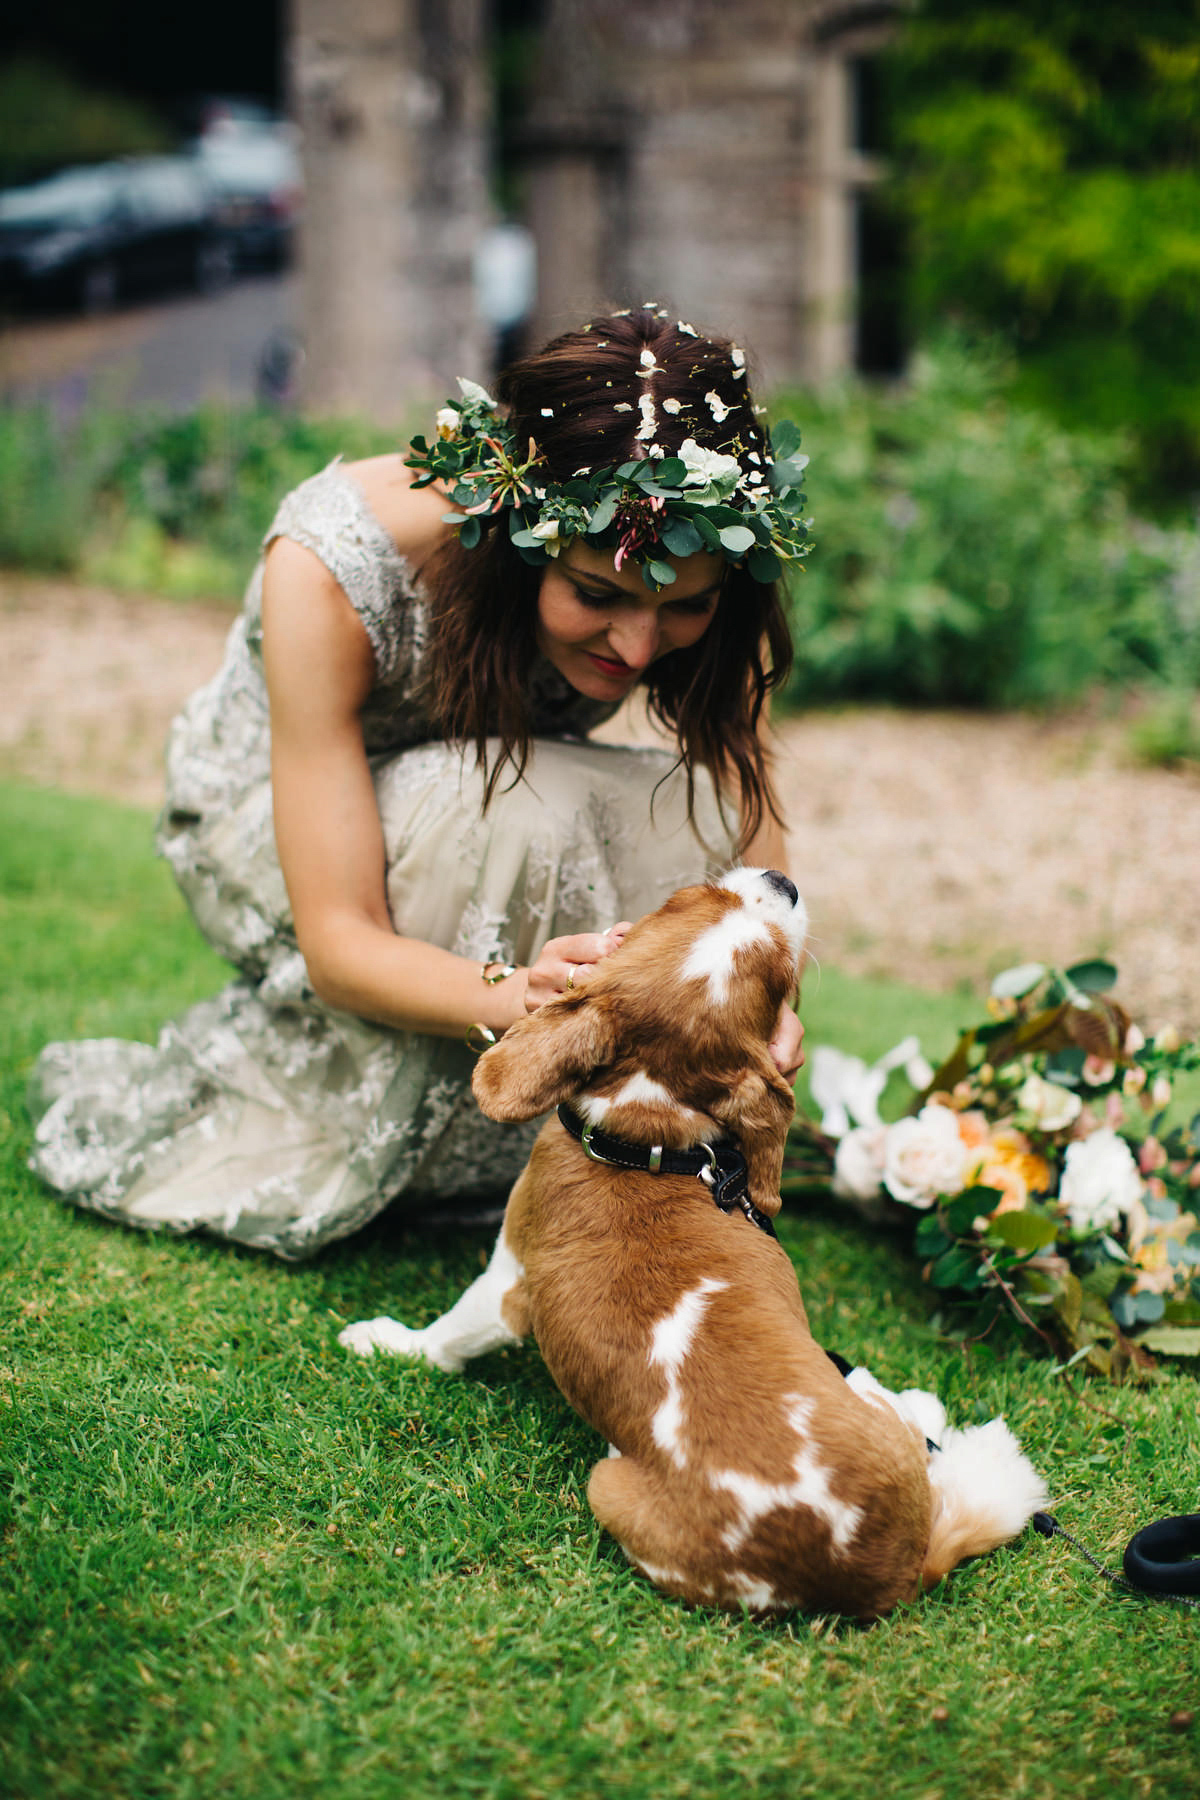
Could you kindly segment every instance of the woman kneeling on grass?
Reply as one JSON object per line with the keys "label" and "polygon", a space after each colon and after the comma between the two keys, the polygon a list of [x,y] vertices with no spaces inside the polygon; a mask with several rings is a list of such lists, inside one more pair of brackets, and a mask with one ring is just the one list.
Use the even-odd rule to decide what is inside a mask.
{"label": "woman kneeling on grass", "polygon": [[[498,405],[472,383],[439,415],[433,445],[325,469],[283,500],[217,677],[193,697],[172,728],[160,842],[206,939],[240,971],[237,981],[166,1028],[156,1046],[109,1040],[47,1046],[34,1070],[35,1168],[66,1199],[128,1224],[210,1232],[298,1259],[361,1226],[395,1200],[415,1212],[502,1196],[523,1165],[537,1126],[498,1126],[479,1115],[470,1090],[473,1048],[586,977],[635,917],[735,858],[782,865],[782,821],[764,757],[764,698],[786,675],[792,653],[775,577],[805,547],[796,432],[785,425],[774,460],[748,392],[743,352],[650,308],[594,321],[502,374]],[[678,751],[593,745],[586,737],[639,685]],[[772,1049],[785,1074],[800,1064],[800,1027],[784,1013]]]}

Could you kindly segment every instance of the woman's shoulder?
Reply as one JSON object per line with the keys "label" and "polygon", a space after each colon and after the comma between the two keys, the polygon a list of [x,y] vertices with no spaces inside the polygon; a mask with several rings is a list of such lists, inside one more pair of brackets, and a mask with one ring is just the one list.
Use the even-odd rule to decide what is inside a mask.
{"label": "woman's shoulder", "polygon": [[[389,681],[414,658],[420,622],[414,605],[416,573],[436,538],[428,521],[432,512],[437,530],[447,502],[440,496],[433,502],[419,489],[411,497],[422,505],[406,507],[401,496],[408,487],[407,473],[398,454],[349,463],[339,458],[297,486],[284,498],[263,541],[267,552],[282,538],[313,553],[340,587],[364,625],[374,650],[378,680]],[[256,582],[247,604],[254,613]]]}
{"label": "woman's shoulder", "polygon": [[401,452],[392,452],[339,465],[343,472],[360,490],[371,512],[386,532],[400,554],[418,567],[446,536],[444,517],[450,503],[438,486],[414,487],[412,471],[406,466]]}

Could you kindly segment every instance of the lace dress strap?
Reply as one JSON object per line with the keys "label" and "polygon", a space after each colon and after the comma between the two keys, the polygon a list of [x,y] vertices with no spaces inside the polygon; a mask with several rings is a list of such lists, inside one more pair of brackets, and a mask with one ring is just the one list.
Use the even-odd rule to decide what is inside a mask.
{"label": "lace dress strap", "polygon": [[386,683],[394,673],[405,642],[404,607],[397,603],[414,598],[413,579],[409,565],[371,509],[363,491],[338,458],[322,471],[300,484],[284,498],[263,541],[264,552],[275,538],[284,536],[315,553],[341,586],[365,626],[375,657],[377,682]]}

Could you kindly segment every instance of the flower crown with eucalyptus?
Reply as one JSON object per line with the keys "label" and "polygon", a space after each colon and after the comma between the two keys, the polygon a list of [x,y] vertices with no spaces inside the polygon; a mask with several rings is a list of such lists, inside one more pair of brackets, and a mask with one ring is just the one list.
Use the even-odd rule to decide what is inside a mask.
{"label": "flower crown with eucalyptus", "polygon": [[[418,472],[415,488],[441,481],[458,510],[442,517],[458,529],[460,545],[470,550],[482,541],[485,518],[497,519],[507,509],[510,541],[525,562],[544,566],[575,537],[596,548],[612,547],[617,571],[627,560],[640,565],[645,585],[658,592],[676,579],[669,557],[683,558],[700,551],[719,552],[731,563],[744,565],[753,579],[768,584],[807,553],[809,524],[801,515],[806,500],[801,485],[808,458],[799,454],[800,433],[793,421],[780,421],[771,432],[771,455],[733,441],[746,460],[705,448],[690,437],[672,454],[656,443],[656,401],[647,391],[639,403],[642,422],[636,437],[648,447],[644,458],[596,470],[581,469],[567,482],[552,482],[539,476],[545,459],[531,437],[524,455],[495,401],[477,384],[459,377],[461,398],[437,412],[435,443],[415,436],[404,462]],[[728,409],[714,391],[705,397],[718,424]],[[653,351],[642,350],[640,374],[658,373]],[[681,403],[666,399],[663,409],[677,414]]]}

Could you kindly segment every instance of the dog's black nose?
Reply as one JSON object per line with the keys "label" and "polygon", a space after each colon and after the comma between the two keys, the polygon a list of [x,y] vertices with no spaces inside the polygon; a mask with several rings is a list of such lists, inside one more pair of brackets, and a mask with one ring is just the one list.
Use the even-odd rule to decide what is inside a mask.
{"label": "dog's black nose", "polygon": [[771,869],[764,872],[764,879],[778,891],[786,896],[790,905],[795,906],[798,899],[798,890],[792,881],[780,871]]}

